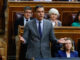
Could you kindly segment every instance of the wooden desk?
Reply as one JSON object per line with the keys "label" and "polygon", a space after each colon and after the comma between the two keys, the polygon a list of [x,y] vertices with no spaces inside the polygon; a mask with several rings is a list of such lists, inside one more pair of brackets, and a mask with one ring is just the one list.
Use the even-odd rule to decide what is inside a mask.
{"label": "wooden desk", "polygon": [[[80,27],[72,27],[69,26],[65,27],[55,27],[53,30],[55,34],[56,38],[59,38],[57,39],[65,37],[69,37],[73,39],[74,42],[75,40],[75,44],[77,47],[77,43],[80,38]],[[20,35],[22,35],[24,30],[24,27],[23,26],[19,26],[19,31],[20,29],[19,34]]]}
{"label": "wooden desk", "polygon": [[68,37],[72,38],[75,42],[76,47],[77,45],[78,40],[80,37],[80,27],[58,27],[54,28],[55,35],[57,38]]}

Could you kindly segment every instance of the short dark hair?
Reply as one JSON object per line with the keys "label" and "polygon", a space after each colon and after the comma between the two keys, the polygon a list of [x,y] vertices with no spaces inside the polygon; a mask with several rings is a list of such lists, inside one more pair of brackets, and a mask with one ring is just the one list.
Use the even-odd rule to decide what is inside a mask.
{"label": "short dark hair", "polygon": [[41,5],[37,5],[34,10],[36,11],[38,8],[45,8]]}
{"label": "short dark hair", "polygon": [[25,8],[24,6],[24,11],[27,10],[32,10],[32,8],[28,6],[26,6]]}

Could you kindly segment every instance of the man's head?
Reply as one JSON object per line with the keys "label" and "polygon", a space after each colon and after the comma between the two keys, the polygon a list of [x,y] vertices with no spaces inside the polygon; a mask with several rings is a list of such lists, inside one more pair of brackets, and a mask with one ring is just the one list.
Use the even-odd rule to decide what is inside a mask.
{"label": "man's head", "polygon": [[41,5],[37,5],[35,8],[35,14],[37,19],[41,21],[44,17],[44,7]]}
{"label": "man's head", "polygon": [[32,16],[32,8],[28,6],[26,7],[24,7],[24,16],[27,20],[28,19]]}

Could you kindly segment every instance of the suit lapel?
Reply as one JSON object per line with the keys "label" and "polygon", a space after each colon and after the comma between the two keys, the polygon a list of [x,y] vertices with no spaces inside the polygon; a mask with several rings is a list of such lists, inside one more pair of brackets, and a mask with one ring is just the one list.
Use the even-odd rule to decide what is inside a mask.
{"label": "suit lapel", "polygon": [[33,24],[32,24],[34,28],[35,32],[37,35],[38,36],[40,37],[39,34],[37,27],[36,20],[33,20]]}
{"label": "suit lapel", "polygon": [[[44,19],[43,21],[43,27],[42,36],[41,40],[43,38],[46,32],[45,30],[48,28],[46,28],[47,24]],[[36,22],[36,20],[33,20],[33,24],[32,24],[37,35],[40,37],[37,27]]]}
{"label": "suit lapel", "polygon": [[43,38],[46,32],[45,29],[46,31],[47,22],[46,24],[45,20],[43,20],[43,26],[42,37]]}

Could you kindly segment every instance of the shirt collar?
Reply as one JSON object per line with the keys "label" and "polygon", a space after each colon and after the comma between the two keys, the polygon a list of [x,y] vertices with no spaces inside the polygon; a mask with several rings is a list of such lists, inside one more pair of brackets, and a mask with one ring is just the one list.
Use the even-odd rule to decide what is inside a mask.
{"label": "shirt collar", "polygon": [[[39,21],[38,19],[36,19],[36,23],[39,23]],[[42,24],[43,22],[43,20],[40,21]]]}
{"label": "shirt collar", "polygon": [[27,19],[24,17],[25,22],[26,20],[30,21],[30,19],[31,18]]}

